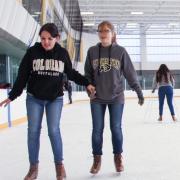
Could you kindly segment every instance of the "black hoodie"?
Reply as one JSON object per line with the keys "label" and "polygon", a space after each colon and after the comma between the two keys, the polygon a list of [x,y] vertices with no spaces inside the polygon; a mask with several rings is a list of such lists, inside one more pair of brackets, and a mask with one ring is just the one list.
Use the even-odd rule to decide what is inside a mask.
{"label": "black hoodie", "polygon": [[71,80],[78,84],[87,86],[89,84],[88,80],[79,73],[72,68],[72,64],[68,53],[66,49],[62,48],[57,42],[52,50],[47,51],[42,47],[41,43],[36,43],[35,45],[29,48],[24,56],[20,65],[17,78],[12,89],[9,94],[9,99],[13,100],[19,96],[20,96],[27,83],[27,92],[31,94],[35,97],[39,99],[46,100],[53,100],[59,96],[63,96],[63,73],[66,73],[69,80]]}

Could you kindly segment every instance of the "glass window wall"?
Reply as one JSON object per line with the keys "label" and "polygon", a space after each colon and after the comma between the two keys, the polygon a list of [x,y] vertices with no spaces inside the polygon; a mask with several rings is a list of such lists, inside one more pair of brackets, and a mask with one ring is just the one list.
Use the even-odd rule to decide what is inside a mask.
{"label": "glass window wall", "polygon": [[160,61],[164,62],[171,61],[169,62],[178,61],[176,62],[180,61],[180,35],[147,35],[146,41],[147,47],[147,61],[153,62],[157,62]]}
{"label": "glass window wall", "polygon": [[117,38],[117,43],[121,46],[125,47],[127,51],[130,56],[131,60],[134,62],[140,62],[140,36],[138,35],[118,35]]}

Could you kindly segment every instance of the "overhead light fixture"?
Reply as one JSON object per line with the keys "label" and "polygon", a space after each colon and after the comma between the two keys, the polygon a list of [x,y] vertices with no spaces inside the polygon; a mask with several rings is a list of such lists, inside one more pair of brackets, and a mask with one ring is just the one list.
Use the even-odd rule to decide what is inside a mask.
{"label": "overhead light fixture", "polygon": [[92,23],[84,23],[84,26],[94,26],[96,24]]}
{"label": "overhead light fixture", "polygon": [[39,15],[42,13],[38,11],[36,12],[34,12],[34,14]]}
{"label": "overhead light fixture", "polygon": [[88,11],[84,12],[86,11],[82,12],[81,11],[81,15],[93,15],[94,13],[95,12]]}
{"label": "overhead light fixture", "polygon": [[39,14],[33,14],[30,16],[35,17],[39,16],[37,15]]}
{"label": "overhead light fixture", "polygon": [[130,13],[133,15],[140,15],[144,14],[144,12],[138,11],[134,11]]}
{"label": "overhead light fixture", "polygon": [[179,23],[173,22],[168,24],[170,26],[179,26]]}
{"label": "overhead light fixture", "polygon": [[126,27],[137,27],[139,25],[136,23],[128,23],[127,22]]}
{"label": "overhead light fixture", "polygon": [[149,26],[151,27],[149,28],[158,28],[162,27],[162,25],[154,24]]}

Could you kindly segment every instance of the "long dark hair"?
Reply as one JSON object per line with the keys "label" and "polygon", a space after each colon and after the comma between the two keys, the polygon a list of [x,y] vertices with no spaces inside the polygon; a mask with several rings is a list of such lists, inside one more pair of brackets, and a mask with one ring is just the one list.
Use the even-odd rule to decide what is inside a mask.
{"label": "long dark hair", "polygon": [[165,64],[161,64],[157,72],[156,73],[156,81],[157,83],[162,81],[162,77],[166,78],[165,79],[165,82],[169,83],[168,82],[168,75],[169,73],[170,77],[171,82],[173,77],[171,73],[171,72]]}
{"label": "long dark hair", "polygon": [[53,23],[48,23],[44,24],[41,28],[39,32],[39,34],[40,36],[43,31],[48,31],[46,32],[50,33],[53,38],[60,36],[58,30],[57,26]]}

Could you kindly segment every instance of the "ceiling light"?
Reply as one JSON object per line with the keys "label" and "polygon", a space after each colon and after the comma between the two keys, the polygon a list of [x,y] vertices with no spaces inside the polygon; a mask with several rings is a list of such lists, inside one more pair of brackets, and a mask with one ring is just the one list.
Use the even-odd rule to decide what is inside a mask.
{"label": "ceiling light", "polygon": [[34,12],[34,14],[39,15],[42,13],[40,12],[36,11],[38,12]]}
{"label": "ceiling light", "polygon": [[162,25],[150,25],[150,28],[158,28],[162,27]]}
{"label": "ceiling light", "polygon": [[94,26],[96,24],[92,23],[84,23],[84,26]]}
{"label": "ceiling light", "polygon": [[140,11],[139,11],[135,11],[130,13],[133,15],[141,15],[145,13]]}
{"label": "ceiling light", "polygon": [[30,15],[33,17],[37,17],[39,15],[35,14]]}
{"label": "ceiling light", "polygon": [[93,15],[95,13],[93,12],[88,11],[84,12],[81,12],[81,15]]}
{"label": "ceiling light", "polygon": [[128,23],[127,22],[126,27],[137,27],[139,25],[136,23]]}
{"label": "ceiling light", "polygon": [[174,23],[170,23],[167,25],[172,26],[178,26],[180,24],[175,22]]}

